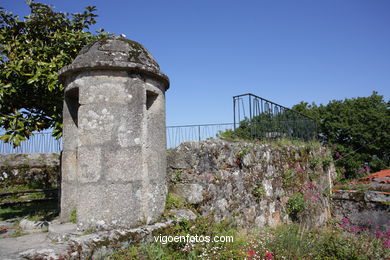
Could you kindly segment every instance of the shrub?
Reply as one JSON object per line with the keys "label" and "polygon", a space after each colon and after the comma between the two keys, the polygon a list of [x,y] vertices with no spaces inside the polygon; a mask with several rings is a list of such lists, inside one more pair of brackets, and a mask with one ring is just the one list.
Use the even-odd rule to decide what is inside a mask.
{"label": "shrub", "polygon": [[172,193],[168,193],[166,199],[166,210],[177,209],[186,207],[185,206],[185,201],[181,198]]}
{"label": "shrub", "polygon": [[305,201],[304,194],[300,193],[296,193],[289,197],[287,204],[287,211],[292,220],[298,220],[299,215],[306,209],[306,203]]}

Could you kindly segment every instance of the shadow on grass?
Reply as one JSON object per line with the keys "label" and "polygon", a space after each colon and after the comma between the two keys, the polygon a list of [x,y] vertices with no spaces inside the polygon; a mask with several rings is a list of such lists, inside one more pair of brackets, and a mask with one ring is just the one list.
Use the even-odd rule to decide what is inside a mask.
{"label": "shadow on grass", "polygon": [[21,217],[25,217],[26,216],[34,220],[43,220],[50,221],[59,215],[58,201],[43,201],[37,202],[27,203],[4,207],[0,208],[0,220],[4,220]]}

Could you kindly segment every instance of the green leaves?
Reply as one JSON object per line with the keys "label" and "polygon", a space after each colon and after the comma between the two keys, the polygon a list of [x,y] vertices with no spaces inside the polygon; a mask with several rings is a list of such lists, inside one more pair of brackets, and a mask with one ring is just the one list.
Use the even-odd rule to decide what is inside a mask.
{"label": "green leaves", "polygon": [[[61,137],[62,124],[63,87],[58,81],[58,70],[71,63],[83,46],[92,41],[110,36],[103,32],[95,35],[85,30],[95,23],[96,7],[90,5],[82,14],[68,14],[54,11],[51,6],[31,1],[27,3],[31,13],[22,20],[17,16],[5,10],[0,10],[0,127],[6,130],[1,140],[18,145],[29,137],[33,131],[38,131],[49,128],[53,128],[53,135]],[[18,123],[15,123],[14,118],[18,113]]]}
{"label": "green leaves", "polygon": [[313,102],[312,106],[305,102],[294,106],[293,109],[317,119],[321,137],[333,148],[336,165],[344,169],[346,178],[352,178],[361,177],[362,172],[366,172],[367,163],[372,172],[380,170],[390,166],[390,117],[389,102],[384,101],[383,96],[378,95],[375,91],[371,96],[348,99],[341,101],[334,100],[325,105],[316,106]]}

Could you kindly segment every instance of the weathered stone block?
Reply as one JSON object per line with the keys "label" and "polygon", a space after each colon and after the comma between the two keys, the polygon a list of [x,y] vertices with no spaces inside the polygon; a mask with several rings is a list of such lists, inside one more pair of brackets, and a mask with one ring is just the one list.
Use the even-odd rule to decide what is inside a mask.
{"label": "weathered stone block", "polygon": [[125,149],[109,150],[108,149],[103,151],[104,165],[104,169],[105,177],[107,181],[120,182],[137,181],[141,180],[145,177],[142,173],[143,171],[142,164],[138,163],[142,160],[142,151],[140,146]]}
{"label": "weathered stone block", "polygon": [[83,227],[93,224],[107,225],[108,227],[113,226],[133,226],[141,224],[143,217],[141,213],[142,205],[140,200],[135,200],[136,194],[140,187],[131,183],[125,184],[109,184],[87,185],[83,185],[80,190],[80,196],[77,209],[78,223],[83,224]]}
{"label": "weathered stone block", "polygon": [[101,164],[102,154],[102,147],[95,147],[81,146],[78,151],[78,168],[79,182],[82,183],[98,182],[102,174]]}
{"label": "weathered stone block", "polygon": [[62,155],[62,172],[65,172],[62,177],[63,181],[68,182],[76,182],[77,180],[77,151],[64,151]]}
{"label": "weathered stone block", "polygon": [[61,207],[61,217],[62,221],[67,222],[69,221],[70,217],[72,211],[77,209],[76,208],[79,200],[78,184],[73,182],[67,182],[63,181],[61,185],[61,199],[60,203]]}
{"label": "weathered stone block", "polygon": [[204,200],[203,193],[203,188],[201,185],[197,184],[177,184],[172,187],[172,192],[177,195],[185,199],[190,203],[193,204],[197,204],[203,201]]}

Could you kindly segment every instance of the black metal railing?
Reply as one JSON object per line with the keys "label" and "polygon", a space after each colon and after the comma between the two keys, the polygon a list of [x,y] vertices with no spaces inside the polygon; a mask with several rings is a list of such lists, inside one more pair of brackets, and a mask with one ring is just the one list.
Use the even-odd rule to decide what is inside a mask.
{"label": "black metal railing", "polygon": [[247,94],[238,95],[233,97],[234,125],[234,130],[235,134],[243,138],[286,138],[301,139],[307,141],[316,139],[317,135],[317,125],[315,120],[305,115],[268,100],[249,93]]}

